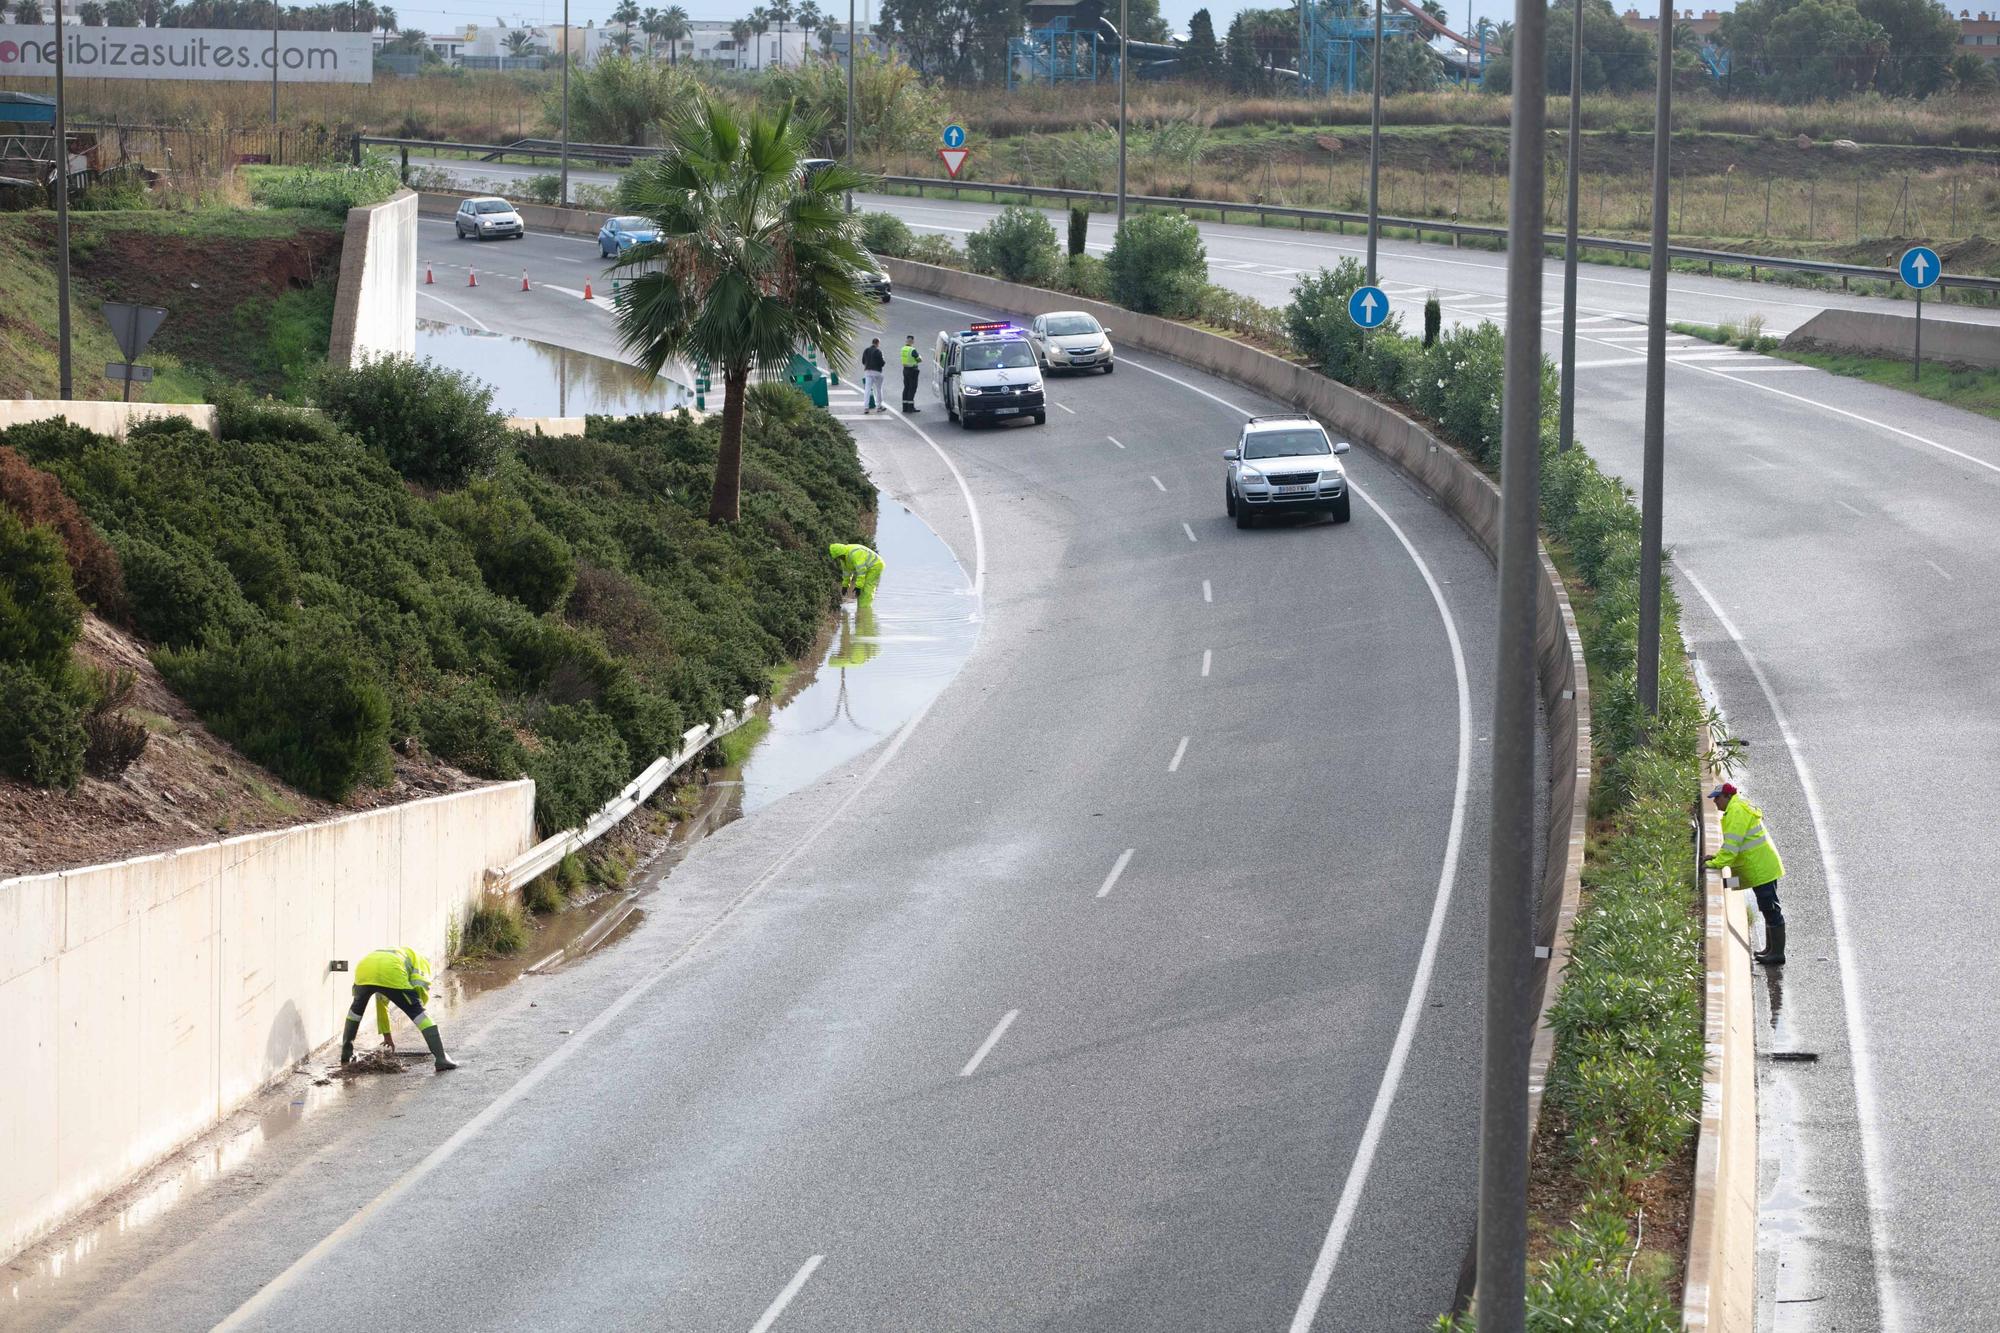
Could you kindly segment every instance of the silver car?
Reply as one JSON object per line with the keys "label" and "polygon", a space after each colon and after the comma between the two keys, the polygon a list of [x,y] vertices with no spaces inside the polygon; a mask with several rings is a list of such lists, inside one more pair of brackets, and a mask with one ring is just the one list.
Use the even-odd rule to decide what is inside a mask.
{"label": "silver car", "polygon": [[488,196],[468,198],[462,202],[455,217],[455,229],[459,239],[522,238],[525,234],[524,223],[514,206],[502,198]]}
{"label": "silver car", "polygon": [[1348,442],[1330,440],[1322,426],[1312,417],[1301,414],[1252,417],[1244,426],[1237,447],[1226,451],[1225,508],[1239,528],[1250,528],[1258,515],[1287,512],[1318,512],[1328,514],[1335,523],[1346,522],[1350,516],[1350,492],[1344,468],[1336,456],[1350,451]]}
{"label": "silver car", "polygon": [[1102,370],[1106,375],[1114,372],[1115,364],[1109,329],[1103,327],[1088,313],[1077,311],[1058,311],[1037,316],[1030,325],[1029,335],[1039,361],[1045,370]]}

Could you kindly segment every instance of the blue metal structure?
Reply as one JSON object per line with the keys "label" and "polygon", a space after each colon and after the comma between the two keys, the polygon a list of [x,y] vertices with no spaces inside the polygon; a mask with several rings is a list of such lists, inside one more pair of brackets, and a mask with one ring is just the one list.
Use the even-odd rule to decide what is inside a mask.
{"label": "blue metal structure", "polygon": [[1027,38],[1016,38],[1009,43],[1008,86],[1010,90],[1024,83],[1095,83],[1101,79],[1116,80],[1118,58],[1116,42],[1103,41],[1092,24],[1079,24],[1073,28],[1070,16],[1060,16],[1049,19],[1046,26],[1029,30]]}
{"label": "blue metal structure", "polygon": [[[1308,94],[1352,93],[1370,86],[1374,39],[1372,7],[1358,0],[1300,0],[1300,77]],[[1385,13],[1383,23],[1384,40],[1421,40],[1414,20],[1404,12]]]}

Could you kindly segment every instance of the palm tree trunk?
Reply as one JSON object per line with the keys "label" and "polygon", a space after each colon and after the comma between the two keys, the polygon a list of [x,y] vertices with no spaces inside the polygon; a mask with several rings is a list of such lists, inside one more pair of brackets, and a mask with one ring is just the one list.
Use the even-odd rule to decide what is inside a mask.
{"label": "palm tree trunk", "polygon": [[728,366],[724,372],[725,391],[720,442],[708,518],[711,524],[733,524],[739,520],[742,458],[742,439],[750,367],[745,364]]}

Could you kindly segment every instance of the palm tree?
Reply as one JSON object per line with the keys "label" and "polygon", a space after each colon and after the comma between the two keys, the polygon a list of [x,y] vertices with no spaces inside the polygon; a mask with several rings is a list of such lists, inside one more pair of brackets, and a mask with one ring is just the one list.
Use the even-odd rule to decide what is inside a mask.
{"label": "palm tree", "polygon": [[691,20],[682,5],[674,4],[661,11],[658,20],[658,28],[661,38],[669,44],[670,64],[677,64],[679,45],[691,36]]}
{"label": "palm tree", "polygon": [[648,7],[643,12],[639,28],[645,35],[645,52],[648,59],[652,58],[654,51],[654,40],[658,34],[660,11],[657,7]]}
{"label": "palm tree", "polygon": [[386,35],[394,35],[398,30],[398,19],[394,9],[387,6],[377,6],[376,11],[376,23],[379,30]]}
{"label": "palm tree", "polygon": [[630,31],[622,29],[612,34],[609,40],[611,46],[616,54],[626,57],[631,56],[635,41]]}
{"label": "palm tree", "polygon": [[675,358],[706,360],[721,373],[724,395],[720,442],[709,513],[711,523],[733,523],[739,519],[745,401],[753,371],[779,372],[802,343],[826,349],[847,348],[872,301],[855,285],[854,274],[865,265],[855,218],[843,211],[842,196],[867,184],[862,174],[837,165],[806,178],[799,164],[809,155],[815,127],[793,121],[788,105],[772,113],[753,109],[742,122],[728,107],[705,94],[668,117],[663,153],[629,169],[620,189],[621,206],[652,220],[661,240],[628,249],[615,266],[627,276],[614,298],[622,343],[642,370],[654,375]]}
{"label": "palm tree", "polygon": [[771,0],[768,11],[778,30],[779,40],[776,50],[777,64],[782,68],[785,28],[786,23],[792,20],[795,10],[793,0]]}
{"label": "palm tree", "polygon": [[[762,5],[752,10],[748,18],[748,25],[753,35],[759,39],[768,32],[771,26],[772,16],[770,10]],[[757,63],[756,68],[761,69],[763,51],[760,39],[757,45]]]}
{"label": "palm tree", "polygon": [[741,58],[753,34],[752,26],[747,20],[740,18],[732,22],[730,29],[735,55],[735,68],[741,69],[742,62]]}
{"label": "palm tree", "polygon": [[820,27],[824,17],[814,0],[803,0],[797,5],[795,13],[796,21],[806,47],[809,52],[812,32]]}
{"label": "palm tree", "polygon": [[105,25],[105,12],[103,6],[95,0],[85,0],[78,8],[80,22],[85,26],[100,27]]}
{"label": "palm tree", "polygon": [[508,31],[504,39],[504,44],[510,56],[520,58],[528,55],[534,39],[532,34],[526,28],[516,28]]}
{"label": "palm tree", "polygon": [[635,0],[620,0],[619,4],[614,8],[611,14],[612,21],[629,28],[639,20],[640,8]]}
{"label": "palm tree", "polygon": [[39,0],[16,0],[14,7],[15,22],[24,25],[39,25],[44,22],[43,13]]}

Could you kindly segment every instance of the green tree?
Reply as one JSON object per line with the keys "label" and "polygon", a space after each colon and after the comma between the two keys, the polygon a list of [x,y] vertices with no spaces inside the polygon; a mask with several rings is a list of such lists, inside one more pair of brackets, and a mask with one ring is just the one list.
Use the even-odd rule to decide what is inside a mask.
{"label": "green tree", "polygon": [[1118,230],[1105,266],[1114,301],[1142,313],[1183,316],[1193,313],[1207,280],[1206,253],[1197,226],[1183,214],[1143,213],[1129,218]]}
{"label": "green tree", "polygon": [[1262,90],[1267,83],[1246,14],[1239,12],[1232,20],[1226,36],[1224,51],[1224,66],[1226,82],[1231,91],[1249,93]]}
{"label": "green tree", "polygon": [[1211,13],[1206,7],[1195,11],[1190,20],[1188,39],[1183,49],[1181,66],[1187,77],[1201,82],[1213,84],[1221,82],[1223,75],[1223,54],[1215,35]]}
{"label": "green tree", "polygon": [[1055,229],[1041,210],[1023,205],[1010,205],[983,228],[967,236],[967,256],[974,269],[994,273],[1008,281],[1041,286],[1052,285],[1063,266]]}
{"label": "green tree", "polygon": [[1950,71],[1954,88],[1961,93],[1978,95],[1992,93],[2000,83],[1992,63],[1971,52],[1961,52],[1952,61]]}
{"label": "green tree", "polygon": [[43,11],[39,0],[16,0],[13,9],[15,23],[25,25],[39,25],[45,22]]}
{"label": "green tree", "polygon": [[691,21],[686,10],[681,5],[672,5],[661,11],[657,24],[658,36],[668,44],[670,64],[677,64],[679,46],[691,36]]}
{"label": "green tree", "polygon": [[[589,66],[573,70],[570,79],[570,124],[573,137],[586,142],[639,145],[653,141],[657,125],[695,93],[696,83],[689,74],[674,67],[621,55],[603,56]],[[553,85],[544,95],[544,116],[550,127],[560,123],[561,87]]]}
{"label": "green tree", "polygon": [[1932,0],[1856,0],[1855,7],[1862,17],[1879,25],[1887,37],[1888,58],[1877,68],[1876,90],[1892,96],[1927,96],[1945,89],[1949,81],[1949,68],[1959,37],[1958,25],[1947,9]]}
{"label": "green tree", "polygon": [[[949,115],[943,91],[893,54],[886,58],[863,55],[855,64],[855,148],[861,158],[879,162],[885,154],[925,150]],[[822,127],[819,146],[831,156],[839,143],[845,121],[846,66],[826,61],[813,61],[772,71],[760,89],[760,101],[772,111],[788,106],[800,121]]]}
{"label": "green tree", "polygon": [[641,10],[636,0],[621,0],[612,11],[611,16],[612,21],[628,27],[635,25],[639,21]]}
{"label": "green tree", "polygon": [[770,115],[756,110],[742,118],[705,93],[668,119],[665,152],[632,168],[620,184],[620,207],[653,220],[661,240],[627,250],[618,265],[629,277],[615,297],[620,336],[641,367],[654,375],[675,358],[703,359],[720,370],[724,393],[723,417],[709,512],[711,522],[733,523],[739,518],[744,412],[752,371],[780,372],[802,343],[835,350],[850,345],[859,320],[874,304],[854,280],[865,264],[857,220],[843,211],[842,195],[867,184],[863,175],[840,165],[807,177],[799,165],[810,153],[813,126],[793,120],[789,107]]}
{"label": "green tree", "polygon": [[[1654,43],[1646,34],[1625,27],[1609,0],[1584,0],[1584,32],[1581,83],[1585,93],[1604,91],[1625,92],[1652,88],[1655,76]],[[1565,0],[1550,5],[1546,42],[1547,87],[1552,96],[1569,93],[1574,6]]]}
{"label": "green tree", "polygon": [[100,27],[105,25],[105,10],[103,5],[94,0],[84,0],[77,10],[83,26]]}

